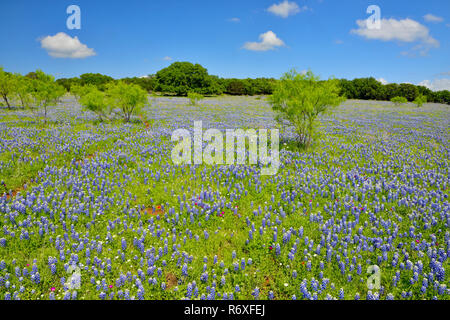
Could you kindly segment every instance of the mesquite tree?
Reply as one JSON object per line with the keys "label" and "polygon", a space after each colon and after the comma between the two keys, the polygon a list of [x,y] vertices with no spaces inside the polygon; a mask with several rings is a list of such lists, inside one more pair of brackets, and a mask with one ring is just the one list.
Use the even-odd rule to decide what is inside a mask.
{"label": "mesquite tree", "polygon": [[269,100],[273,109],[276,113],[276,120],[283,125],[292,125],[295,129],[296,134],[298,135],[299,145],[306,148],[311,145],[316,120],[319,115],[331,107],[337,106],[346,99],[339,94],[340,90],[338,81],[334,79],[322,81],[310,71],[303,73],[298,73],[295,69],[285,73],[276,85],[273,93]]}

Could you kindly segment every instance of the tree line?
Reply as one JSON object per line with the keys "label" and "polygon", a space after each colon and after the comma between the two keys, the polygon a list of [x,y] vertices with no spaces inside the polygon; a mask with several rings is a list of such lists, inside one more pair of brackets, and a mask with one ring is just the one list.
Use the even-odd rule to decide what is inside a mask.
{"label": "tree line", "polygon": [[[72,92],[72,88],[87,85],[95,86],[99,91],[104,92],[110,83],[122,82],[126,84],[138,86],[148,93],[157,93],[165,95],[186,96],[194,94],[212,96],[224,94],[235,95],[272,95],[275,87],[280,80],[272,78],[241,79],[231,78],[222,78],[208,73],[207,69],[200,65],[187,62],[175,62],[154,74],[143,77],[130,77],[117,80],[109,76],[97,73],[85,73],[78,77],[57,79],[55,83],[63,88],[68,92]],[[411,102],[422,99],[431,102],[450,104],[450,91],[446,90],[440,91],[432,91],[426,87],[405,83],[397,84],[393,83],[383,84],[371,77],[369,78],[359,78],[351,80],[343,79],[338,79],[339,94],[349,99],[374,100],[389,101],[399,97]],[[3,80],[0,79],[0,94],[7,105],[10,105],[7,100],[11,79],[7,77],[8,73],[2,70]],[[36,72],[31,72],[24,77],[32,79],[36,77]]]}
{"label": "tree line", "polygon": [[71,82],[68,88],[69,81],[56,81],[53,76],[46,74],[39,69],[24,76],[17,73],[10,73],[6,72],[0,66],[0,94],[3,99],[5,105],[11,110],[13,106],[29,110],[39,119],[38,114],[43,115],[45,123],[47,119],[49,106],[56,105],[65,94],[69,92],[75,96],[78,101],[85,109],[96,113],[101,121],[108,119],[113,114],[120,116],[126,121],[130,121],[132,115],[140,114],[141,108],[148,103],[148,92],[139,85],[134,83],[128,83],[121,80],[117,81],[110,77],[98,74],[84,74],[75,82]]}

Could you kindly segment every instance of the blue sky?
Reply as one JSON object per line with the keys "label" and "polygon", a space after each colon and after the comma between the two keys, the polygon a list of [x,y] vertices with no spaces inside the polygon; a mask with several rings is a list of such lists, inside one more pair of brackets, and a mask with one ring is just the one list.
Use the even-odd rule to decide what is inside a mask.
{"label": "blue sky", "polygon": [[[98,72],[117,78],[128,76],[140,76],[153,73],[175,61],[188,61],[202,64],[210,73],[225,77],[279,77],[284,72],[294,67],[300,70],[310,69],[324,78],[331,76],[350,79],[371,76],[391,82],[423,83],[433,88],[450,88],[450,36],[450,1],[356,0],[303,0],[289,1],[282,4],[283,0],[268,0],[148,1],[101,1],[59,0],[33,1],[9,0],[0,2],[0,64],[7,70],[24,74],[38,68],[59,78],[76,76],[88,72]],[[66,25],[68,5],[78,5],[81,10],[81,29],[69,30]],[[365,20],[371,15],[366,12],[369,5],[377,5],[381,10],[381,30],[368,29]]]}

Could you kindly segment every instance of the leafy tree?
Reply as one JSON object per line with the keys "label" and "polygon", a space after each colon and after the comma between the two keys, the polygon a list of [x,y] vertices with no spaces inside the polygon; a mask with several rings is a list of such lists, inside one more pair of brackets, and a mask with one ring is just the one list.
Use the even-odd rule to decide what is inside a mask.
{"label": "leafy tree", "polygon": [[409,101],[414,101],[414,99],[418,96],[419,92],[418,88],[415,85],[407,83],[401,83],[398,88],[398,95],[404,97]]}
{"label": "leafy tree", "polygon": [[80,79],[75,77],[76,78],[61,78],[56,80],[56,84],[57,83],[65,88],[67,92],[69,92],[71,91],[71,87],[75,85],[79,85],[81,82],[81,80]]}
{"label": "leafy tree", "polygon": [[269,100],[273,109],[277,113],[276,120],[282,124],[290,124],[294,127],[299,139],[299,144],[304,147],[309,147],[311,143],[316,119],[320,114],[325,112],[331,107],[337,106],[346,99],[340,95],[340,89],[338,80],[332,79],[322,81],[310,71],[304,74],[298,73],[295,69],[285,73],[275,87],[274,91]]}
{"label": "leafy tree", "polygon": [[85,91],[87,86],[83,86],[76,84],[74,85],[72,85],[70,89],[70,93],[79,101],[81,97],[84,93],[84,89]]}
{"label": "leafy tree", "polygon": [[36,77],[33,81],[34,90],[32,92],[32,96],[34,97],[37,107],[44,109],[44,118],[47,118],[48,107],[52,104],[56,104],[61,97],[65,94],[65,89],[54,81],[54,76],[46,74],[40,70],[35,71]]}
{"label": "leafy tree", "polygon": [[13,74],[4,71],[2,67],[0,67],[0,94],[2,97],[8,108],[11,109],[10,99],[15,95],[16,91],[16,79]]}
{"label": "leafy tree", "polygon": [[392,98],[389,100],[395,104],[395,105],[399,105],[407,103],[408,101],[405,97],[397,96]]}
{"label": "leafy tree", "polygon": [[155,77],[156,81],[155,90],[163,92],[173,93],[179,96],[186,96],[190,91],[202,94],[220,94],[221,90],[216,77],[210,76],[205,68],[198,64],[194,64],[187,62],[176,62],[167,67],[157,72]]}
{"label": "leafy tree", "polygon": [[33,107],[33,90],[34,92],[33,80],[27,77],[23,76],[19,74],[14,74],[14,75],[16,79],[16,93],[15,91],[16,96],[20,102],[23,109],[24,108],[25,108],[29,109]]}
{"label": "leafy tree", "polygon": [[84,86],[85,85],[93,85],[97,86],[98,89],[104,91],[109,83],[114,82],[114,80],[112,77],[98,73],[85,73],[80,76],[80,82],[79,80],[80,85]]}
{"label": "leafy tree", "polygon": [[231,95],[244,95],[245,93],[245,86],[242,80],[238,79],[231,79],[228,83],[227,85],[226,92]]}
{"label": "leafy tree", "polygon": [[202,100],[204,97],[204,96],[195,92],[189,92],[188,95],[188,97],[192,105],[196,105],[198,101]]}
{"label": "leafy tree", "polygon": [[107,85],[107,92],[109,103],[112,106],[117,107],[121,110],[121,114],[125,121],[128,122],[130,121],[132,115],[140,113],[143,106],[145,106],[148,102],[147,93],[139,86],[135,84],[127,84],[123,81],[119,81]]}
{"label": "leafy tree", "polygon": [[147,77],[140,77],[126,78],[120,79],[123,81],[128,84],[132,84],[131,83],[139,85],[141,88],[148,92],[151,92],[155,87],[155,83],[156,81],[154,75],[151,75]]}
{"label": "leafy tree", "polygon": [[80,91],[80,95],[79,101],[82,106],[87,110],[91,111],[95,113],[99,116],[100,121],[103,121],[103,118],[107,118],[108,104],[105,92],[98,90],[96,86],[92,85],[89,85],[82,87],[84,89]]}
{"label": "leafy tree", "polygon": [[418,95],[413,102],[418,106],[416,107],[422,107],[424,103],[428,102],[427,101],[427,97],[423,95]]}

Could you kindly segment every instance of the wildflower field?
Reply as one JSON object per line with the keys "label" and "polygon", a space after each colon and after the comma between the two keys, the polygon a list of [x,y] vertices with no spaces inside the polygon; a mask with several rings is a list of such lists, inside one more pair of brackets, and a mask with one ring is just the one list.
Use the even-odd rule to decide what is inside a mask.
{"label": "wildflower field", "polygon": [[[448,105],[426,104],[420,109],[411,104],[396,107],[393,103],[349,100],[319,120],[320,135],[308,151],[298,150],[291,130],[281,131],[279,171],[275,176],[262,176],[257,165],[173,165],[171,158],[171,133],[178,128],[192,129],[194,121],[203,120],[203,128],[275,128],[274,115],[264,97],[234,97],[206,98],[194,107],[187,98],[151,97],[143,117],[126,124],[120,121],[98,122],[94,114],[83,111],[73,98],[66,96],[59,106],[50,108],[46,124],[24,110],[0,110],[0,299],[299,299],[396,299],[449,299],[450,211],[449,199],[450,175],[450,109]],[[380,276],[379,286],[367,286],[375,274]]]}

